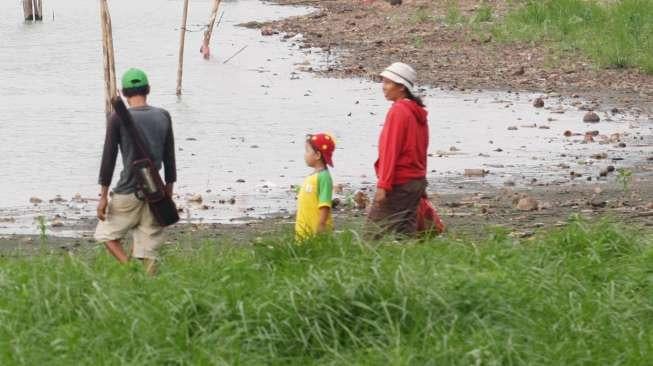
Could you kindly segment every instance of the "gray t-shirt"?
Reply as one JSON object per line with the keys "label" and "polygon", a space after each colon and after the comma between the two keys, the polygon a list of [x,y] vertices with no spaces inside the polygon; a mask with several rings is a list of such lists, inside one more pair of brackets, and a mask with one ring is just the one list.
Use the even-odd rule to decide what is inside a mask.
{"label": "gray t-shirt", "polygon": [[[140,133],[156,169],[160,171],[162,164],[165,168],[165,183],[172,183],[176,181],[176,166],[174,144],[174,138],[170,114],[165,109],[149,106],[129,108],[133,117],[136,128]],[[135,147],[129,134],[115,111],[108,120],[99,178],[99,184],[103,186],[110,186],[114,172],[118,151],[120,150],[123,163],[123,170],[120,175],[120,179],[112,191],[119,194],[129,194],[138,191],[136,178],[133,174],[131,167],[135,157]]]}

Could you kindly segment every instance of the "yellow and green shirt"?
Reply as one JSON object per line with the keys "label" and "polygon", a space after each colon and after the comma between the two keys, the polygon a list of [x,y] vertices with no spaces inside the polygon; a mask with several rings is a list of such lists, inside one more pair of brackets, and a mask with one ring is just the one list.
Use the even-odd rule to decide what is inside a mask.
{"label": "yellow and green shirt", "polygon": [[[319,209],[323,207],[332,207],[333,182],[329,171],[326,169],[315,173],[306,178],[299,191],[298,198],[296,221],[295,230],[297,239],[300,240],[313,236],[317,233],[319,222]],[[327,223],[327,228],[331,230],[333,225],[330,211]]]}

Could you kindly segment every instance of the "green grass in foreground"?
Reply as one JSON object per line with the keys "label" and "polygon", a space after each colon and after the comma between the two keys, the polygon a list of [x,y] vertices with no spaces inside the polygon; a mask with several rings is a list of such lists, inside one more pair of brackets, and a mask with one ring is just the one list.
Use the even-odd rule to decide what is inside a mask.
{"label": "green grass in foreground", "polygon": [[588,55],[601,67],[616,68],[639,68],[648,73],[653,73],[653,0],[621,0],[617,1],[585,0],[524,0],[522,5],[507,15],[502,24],[495,29],[495,34],[499,39],[536,41],[541,40],[552,41],[564,51],[578,49]]}
{"label": "green grass in foreground", "polygon": [[653,354],[653,251],[650,234],[604,222],[592,225],[574,220],[567,227],[521,241],[509,238],[500,229],[490,233],[485,241],[475,242],[453,238],[439,238],[424,242],[364,244],[352,231],[298,246],[286,244],[291,236],[279,235],[254,244],[238,246],[206,242],[197,250],[170,248],[163,257],[160,274],[153,279],[145,276],[139,266],[120,266],[101,251],[84,256],[44,255],[0,258],[0,365],[144,364],[195,365],[211,364],[464,365],[616,365],[649,365]]}

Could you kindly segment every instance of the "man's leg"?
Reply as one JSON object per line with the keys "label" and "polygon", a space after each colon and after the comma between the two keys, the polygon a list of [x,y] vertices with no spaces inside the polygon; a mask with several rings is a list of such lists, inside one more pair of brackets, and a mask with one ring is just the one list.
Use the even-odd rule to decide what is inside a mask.
{"label": "man's leg", "polygon": [[143,259],[143,264],[147,274],[152,276],[156,275],[157,271],[156,260],[152,259]]}
{"label": "man's leg", "polygon": [[141,260],[147,273],[153,276],[157,271],[156,260],[158,256],[158,251],[164,240],[164,229],[156,221],[148,205],[143,203],[140,219],[138,226],[134,228],[133,233],[134,242],[133,244],[132,257]]}
{"label": "man's leg", "polygon": [[99,221],[95,234],[95,239],[99,242],[104,242],[109,253],[117,259],[121,263],[128,263],[129,257],[122,246],[121,241],[135,224],[140,216],[140,208],[142,204],[133,194],[128,195],[116,194],[112,194],[108,204],[106,217],[104,221]]}
{"label": "man's leg", "polygon": [[129,259],[128,255],[125,252],[121,244],[121,240],[110,240],[105,243],[105,245],[110,254],[111,254],[121,263],[127,263]]}

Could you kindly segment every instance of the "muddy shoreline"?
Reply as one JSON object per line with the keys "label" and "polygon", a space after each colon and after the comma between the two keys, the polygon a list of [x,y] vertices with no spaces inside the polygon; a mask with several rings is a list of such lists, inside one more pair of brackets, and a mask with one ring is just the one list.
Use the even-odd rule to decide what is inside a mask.
{"label": "muddy shoreline", "polygon": [[[617,181],[599,184],[582,183],[565,186],[533,187],[528,189],[498,188],[478,184],[461,187],[461,193],[449,194],[438,194],[431,192],[430,197],[448,228],[447,236],[481,238],[496,228],[502,228],[512,237],[523,238],[564,225],[569,218],[576,215],[590,221],[606,219],[629,224],[647,231],[653,230],[653,189],[649,171],[637,171],[635,176],[626,189]],[[207,240],[245,245],[265,235],[291,233],[294,221],[292,215],[278,215],[273,217],[236,224],[184,223],[183,220],[169,230],[167,244],[172,245],[198,245]],[[85,220],[72,223],[83,236],[77,237],[59,236],[49,228],[46,232],[46,239],[35,235],[14,235],[0,236],[0,255],[19,255],[45,249],[51,251],[64,253],[100,249],[101,245],[93,240],[92,235],[97,220]],[[335,209],[336,230],[357,229],[363,228],[366,213],[362,201],[355,197],[348,199],[346,195],[338,195],[338,204]]]}
{"label": "muddy shoreline", "polygon": [[[506,43],[495,40],[491,33],[492,22],[502,17],[512,5],[506,0],[491,0],[486,2],[493,8],[493,21],[481,24],[478,29],[448,24],[445,20],[451,1],[404,0],[401,5],[393,6],[383,0],[367,1],[335,0],[331,1],[307,0],[271,0],[270,2],[282,5],[307,5],[317,8],[312,14],[259,24],[261,27],[286,34],[288,38],[300,33],[305,48],[318,48],[337,55],[330,64],[314,72],[331,77],[360,77],[373,79],[385,66],[397,60],[409,63],[416,68],[423,84],[448,90],[462,90],[471,89],[527,91],[547,93],[553,92],[569,96],[576,95],[596,101],[599,109],[608,110],[615,107],[640,109],[649,115],[653,110],[653,76],[634,69],[599,69],[588,59],[582,55],[552,51],[546,44],[530,43]],[[479,1],[459,0],[460,16],[471,18],[479,6]]]}

